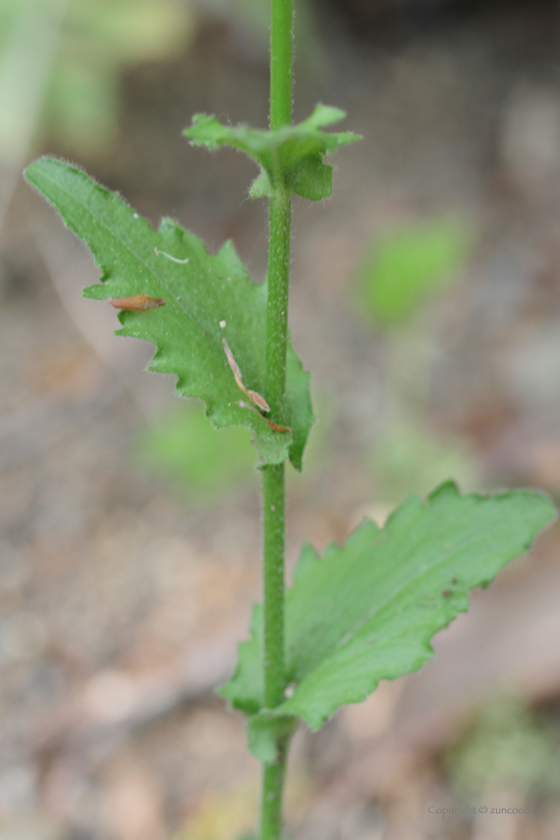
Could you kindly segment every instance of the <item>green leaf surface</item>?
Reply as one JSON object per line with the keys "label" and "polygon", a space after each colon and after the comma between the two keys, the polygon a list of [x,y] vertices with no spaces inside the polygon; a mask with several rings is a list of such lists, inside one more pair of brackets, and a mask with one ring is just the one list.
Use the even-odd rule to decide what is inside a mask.
{"label": "green leaf surface", "polygon": [[245,153],[258,163],[262,172],[252,185],[251,192],[252,197],[270,196],[277,189],[287,189],[292,193],[311,200],[320,200],[332,194],[332,166],[323,163],[323,155],[336,151],[339,146],[361,139],[358,135],[349,132],[335,133],[324,132],[321,128],[345,118],[345,112],[333,107],[317,105],[312,115],[300,124],[286,127],[273,131],[254,129],[242,125],[236,127],[223,125],[213,116],[198,114],[193,117],[193,125],[183,132],[193,145],[216,149],[224,145],[233,147]]}
{"label": "green leaf surface", "polygon": [[393,513],[383,529],[367,519],[354,531],[342,548],[330,543],[322,560],[309,545],[303,549],[286,603],[286,657],[290,696],[274,710],[262,709],[262,618],[260,605],[254,609],[251,640],[241,644],[237,671],[221,692],[237,708],[254,717],[249,722],[250,731],[259,730],[259,755],[269,753],[275,737],[265,744],[266,719],[298,716],[316,730],[342,705],[364,701],[382,679],[393,679],[418,669],[434,655],[429,639],[469,607],[468,592],[475,587],[486,587],[508,561],[526,552],[536,534],[555,517],[555,509],[548,498],[535,491],[512,491],[486,497],[476,494],[460,496],[455,485],[448,482],[437,489],[424,504],[413,495]]}
{"label": "green leaf surface", "polygon": [[26,170],[27,180],[57,208],[65,222],[89,247],[102,274],[101,283],[84,289],[85,296],[97,299],[115,299],[143,294],[167,300],[164,306],[141,312],[121,310],[119,317],[122,327],[117,334],[148,340],[157,348],[149,370],[177,375],[177,393],[204,401],[208,415],[216,427],[243,426],[249,427],[262,464],[282,462],[288,456],[297,469],[301,469],[302,455],[313,419],[309,389],[309,380],[292,348],[288,346],[285,412],[284,418],[270,418],[292,429],[292,434],[273,431],[259,413],[240,406],[239,401],[247,402],[247,398],[238,388],[225,356],[221,340],[225,337],[241,370],[245,386],[263,395],[265,376],[266,285],[259,286],[251,281],[231,243],[227,242],[216,256],[209,255],[203,242],[170,219],[163,219],[157,232],[116,194],[100,186],[80,169],[58,160],[43,157]]}

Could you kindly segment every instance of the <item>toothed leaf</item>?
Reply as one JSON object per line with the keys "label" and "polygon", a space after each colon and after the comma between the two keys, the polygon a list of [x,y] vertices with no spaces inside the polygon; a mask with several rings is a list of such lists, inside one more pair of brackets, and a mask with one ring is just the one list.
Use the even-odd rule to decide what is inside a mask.
{"label": "toothed leaf", "polygon": [[66,223],[89,247],[102,274],[101,284],[88,287],[83,294],[95,299],[118,299],[147,295],[167,302],[147,311],[121,311],[118,316],[122,326],[118,334],[148,340],[157,346],[150,370],[177,375],[178,394],[199,399],[205,403],[207,413],[216,427],[237,425],[249,427],[262,463],[281,463],[288,455],[295,467],[301,469],[302,455],[313,419],[309,389],[309,380],[292,348],[288,346],[285,413],[282,418],[269,418],[290,428],[292,433],[273,431],[259,413],[239,406],[239,402],[248,400],[237,386],[223,350],[222,339],[226,338],[248,388],[262,395],[265,381],[265,335],[266,285],[253,284],[229,241],[215,256],[209,255],[203,242],[170,219],[164,219],[157,232],[116,194],[100,186],[80,169],[58,160],[43,157],[26,169],[27,180],[55,206]]}
{"label": "toothed leaf", "polygon": [[342,705],[363,701],[382,679],[393,679],[418,669],[434,655],[429,639],[469,607],[468,592],[475,587],[486,587],[508,561],[526,552],[536,534],[554,518],[555,511],[548,497],[533,491],[513,491],[490,496],[474,494],[460,496],[455,485],[448,483],[438,488],[424,504],[414,495],[395,511],[382,530],[367,518],[353,533],[342,548],[330,544],[321,560],[310,546],[304,547],[286,603],[286,676],[291,685],[291,696],[274,710],[263,709],[262,669],[262,614],[260,606],[254,609],[251,639],[241,644],[238,665],[234,676],[219,692],[237,708],[252,716],[248,726],[261,757],[269,756],[274,742],[274,730],[270,728],[267,742],[267,720],[300,717],[316,730]]}

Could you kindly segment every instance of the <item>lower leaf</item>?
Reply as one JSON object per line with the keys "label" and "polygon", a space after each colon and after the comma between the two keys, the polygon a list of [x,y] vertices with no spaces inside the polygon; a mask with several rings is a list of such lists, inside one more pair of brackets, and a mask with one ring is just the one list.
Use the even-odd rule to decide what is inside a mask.
{"label": "lower leaf", "polygon": [[[416,495],[411,497],[393,513],[382,530],[367,519],[353,532],[342,549],[331,543],[321,559],[309,545],[303,548],[293,584],[286,598],[286,677],[291,686],[291,696],[277,708],[259,713],[249,723],[253,743],[260,754],[270,756],[270,720],[300,717],[312,728],[317,730],[341,705],[363,701],[376,687],[381,679],[393,679],[418,669],[433,656],[431,637],[469,607],[468,592],[477,586],[486,587],[507,562],[527,551],[536,534],[556,516],[555,508],[547,497],[535,491],[517,490],[486,496],[475,494],[461,496],[453,483],[446,483],[433,492],[424,505]],[[240,646],[240,656],[235,675],[220,691],[237,708],[253,715],[262,705],[262,612],[258,606],[253,615],[251,639]]]}

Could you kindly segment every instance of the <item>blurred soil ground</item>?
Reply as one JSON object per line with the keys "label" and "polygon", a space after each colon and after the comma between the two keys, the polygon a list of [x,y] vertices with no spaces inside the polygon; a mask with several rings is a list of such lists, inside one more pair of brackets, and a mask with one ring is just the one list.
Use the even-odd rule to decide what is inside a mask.
{"label": "blurred soil ground", "polygon": [[[98,278],[87,254],[35,195],[21,183],[1,233],[0,307],[0,840],[156,840],[176,835],[183,840],[233,840],[252,826],[258,780],[258,764],[246,753],[243,721],[210,692],[233,668],[236,641],[245,635],[250,603],[260,595],[258,481],[211,504],[186,503],[136,463],[133,444],[145,421],[161,414],[173,400],[174,379],[144,373],[151,348],[114,337],[115,311],[79,298],[79,289]],[[313,376],[315,393],[325,407],[321,451],[308,475],[291,481],[288,528],[290,568],[304,539],[322,549],[331,538],[341,542],[366,511],[380,516],[388,506],[368,468],[369,450],[384,424],[391,388],[387,341],[354,312],[350,282],[373,235],[391,226],[449,214],[465,220],[476,232],[476,246],[459,282],[426,312],[419,336],[413,336],[402,385],[435,435],[462,440],[472,453],[477,489],[524,484],[560,492],[560,5],[518,4],[394,41],[356,37],[333,8],[298,49],[296,118],[305,117],[317,99],[347,109],[347,124],[366,139],[337,155],[334,198],[318,207],[295,201],[291,324],[294,345]],[[525,790],[486,791],[488,806],[531,803],[528,816],[445,820],[428,812],[456,802],[442,757],[482,702],[505,690],[518,694],[560,726],[560,533],[557,527],[540,540],[532,556],[514,563],[487,592],[474,592],[472,610],[435,638],[436,658],[418,674],[382,686],[366,703],[344,710],[315,737],[303,731],[296,737],[288,802],[289,826],[298,840],[556,840],[560,833],[560,795],[532,801]],[[228,150],[212,156],[188,147],[179,134],[195,111],[264,126],[267,112],[267,54],[264,46],[228,19],[206,16],[189,51],[178,61],[142,65],[122,78],[122,132],[109,155],[79,162],[156,224],[162,214],[173,215],[215,249],[230,236],[257,281],[266,269],[265,208],[245,198],[252,165]],[[428,360],[428,388],[419,393],[414,381],[418,354]]]}

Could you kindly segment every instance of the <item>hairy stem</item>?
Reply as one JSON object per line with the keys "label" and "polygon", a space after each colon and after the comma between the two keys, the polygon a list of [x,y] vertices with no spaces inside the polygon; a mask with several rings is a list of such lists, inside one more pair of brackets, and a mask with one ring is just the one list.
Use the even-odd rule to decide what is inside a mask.
{"label": "hairy stem", "polygon": [[289,195],[279,191],[270,199],[269,214],[268,296],[267,312],[266,381],[265,388],[266,398],[271,408],[271,418],[278,423],[283,423],[284,396],[285,392],[288,306],[291,207]]}
{"label": "hairy stem", "polygon": [[263,516],[264,568],[264,690],[265,707],[272,708],[280,704],[284,698],[284,526],[284,504],[285,500],[284,477],[284,464],[263,467]]}
{"label": "hairy stem", "polygon": [[289,743],[288,738],[278,744],[278,757],[275,764],[264,766],[263,785],[263,795],[261,819],[261,840],[280,840],[282,825],[282,797],[285,775],[287,754]]}
{"label": "hairy stem", "polygon": [[271,39],[270,62],[271,73],[270,84],[270,128],[274,130],[291,123],[292,115],[292,64],[293,42],[293,0],[271,0]]}
{"label": "hairy stem", "polygon": [[[285,685],[284,662],[284,576],[285,508],[284,464],[263,467],[264,622],[264,685],[265,707],[272,708],[283,702]],[[267,307],[266,368],[265,394],[271,409],[271,418],[278,423],[283,423],[286,367],[291,211],[290,194],[279,186],[271,198],[269,205],[268,300]],[[293,15],[292,0],[271,0],[271,51],[270,128],[274,130],[291,123],[292,107],[292,61]],[[260,840],[280,840],[282,829],[282,796],[289,739],[285,738],[278,743],[275,764],[264,765],[263,772]]]}

